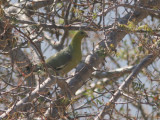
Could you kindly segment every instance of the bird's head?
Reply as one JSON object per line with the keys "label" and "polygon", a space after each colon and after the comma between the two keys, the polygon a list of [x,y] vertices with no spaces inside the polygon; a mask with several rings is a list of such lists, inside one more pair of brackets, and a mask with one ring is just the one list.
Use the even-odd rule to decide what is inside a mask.
{"label": "bird's head", "polygon": [[88,37],[87,33],[81,30],[79,31],[75,34],[75,38],[84,39],[82,38]]}
{"label": "bird's head", "polygon": [[76,33],[79,34],[79,36],[86,37],[88,37],[87,33],[81,30]]}
{"label": "bird's head", "polygon": [[76,33],[73,38],[71,44],[81,44],[82,39],[86,37],[88,37],[87,33],[81,30],[77,32]]}

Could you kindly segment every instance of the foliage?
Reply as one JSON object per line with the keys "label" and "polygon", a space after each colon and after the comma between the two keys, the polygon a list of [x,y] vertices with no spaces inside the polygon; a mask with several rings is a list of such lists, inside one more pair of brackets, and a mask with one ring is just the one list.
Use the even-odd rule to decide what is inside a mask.
{"label": "foliage", "polygon": [[[51,0],[47,1],[33,0],[1,0],[0,3],[0,88],[0,119],[76,119],[80,120],[87,119],[142,119],[146,120],[151,119],[160,119],[160,70],[159,68],[160,64],[159,56],[160,50],[160,8],[160,0],[86,0],[69,0],[65,1],[61,0]],[[82,45],[82,60],[77,67],[62,77],[51,73],[54,70],[46,65],[45,60],[69,45],[76,31],[80,30],[87,32],[89,38],[84,38]],[[43,65],[44,73],[40,71],[35,74],[34,70],[37,64]],[[60,82],[65,83],[62,88]]]}

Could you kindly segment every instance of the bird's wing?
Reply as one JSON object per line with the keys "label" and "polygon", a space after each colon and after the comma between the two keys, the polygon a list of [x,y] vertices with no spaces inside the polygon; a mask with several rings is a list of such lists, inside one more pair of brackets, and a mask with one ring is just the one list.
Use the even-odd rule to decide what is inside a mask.
{"label": "bird's wing", "polygon": [[68,47],[57,53],[53,56],[52,56],[46,60],[46,65],[50,68],[52,68],[56,70],[60,70],[61,69],[69,63],[70,60],[71,62],[72,57],[71,46],[68,46]]}

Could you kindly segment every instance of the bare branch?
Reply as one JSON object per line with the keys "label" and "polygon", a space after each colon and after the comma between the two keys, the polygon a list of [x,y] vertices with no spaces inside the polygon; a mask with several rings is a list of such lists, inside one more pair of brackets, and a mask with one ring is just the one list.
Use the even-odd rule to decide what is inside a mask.
{"label": "bare branch", "polygon": [[114,104],[122,94],[120,93],[125,90],[134,79],[137,75],[142,69],[150,64],[155,60],[156,56],[156,55],[151,54],[151,55],[146,56],[134,69],[132,73],[127,77],[118,89],[114,94],[112,97],[103,109],[95,119],[95,120],[99,120],[103,119],[105,115],[109,113],[110,109],[114,106]]}

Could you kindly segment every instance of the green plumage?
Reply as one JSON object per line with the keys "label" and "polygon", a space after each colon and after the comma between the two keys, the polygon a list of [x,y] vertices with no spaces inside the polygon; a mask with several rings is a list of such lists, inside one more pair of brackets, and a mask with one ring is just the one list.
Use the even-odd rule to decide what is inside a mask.
{"label": "green plumage", "polygon": [[62,75],[66,74],[75,67],[76,67],[79,62],[80,62],[82,57],[81,48],[81,42],[83,38],[87,36],[87,34],[83,31],[78,31],[74,36],[69,46],[65,48],[59,52],[49,58],[45,61],[47,67],[52,69],[52,70],[57,72],[58,74]]}

